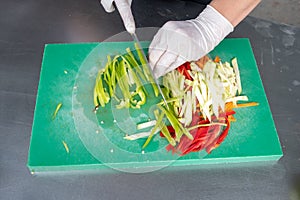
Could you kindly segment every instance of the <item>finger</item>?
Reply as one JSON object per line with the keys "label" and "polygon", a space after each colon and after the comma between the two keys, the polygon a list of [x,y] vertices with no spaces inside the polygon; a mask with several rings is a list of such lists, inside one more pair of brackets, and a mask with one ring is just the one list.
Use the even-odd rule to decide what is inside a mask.
{"label": "finger", "polygon": [[165,50],[167,48],[168,40],[169,36],[168,38],[168,32],[167,32],[162,28],[161,27],[155,35],[150,45],[149,46],[149,54],[153,53],[152,52],[152,51],[157,50]]}
{"label": "finger", "polygon": [[174,63],[177,63],[182,61],[177,59],[180,57],[174,52],[171,52],[167,50],[160,58],[158,62],[156,64],[154,70],[154,74],[157,78],[164,75],[165,74],[178,67],[179,66],[175,66],[174,68]]}
{"label": "finger", "polygon": [[163,43],[159,35],[158,36],[159,32],[154,38],[151,43],[149,47],[149,62],[152,69],[153,71],[157,63],[160,58],[165,52],[167,48],[167,43]]}
{"label": "finger", "polygon": [[128,32],[132,34],[135,33],[135,29],[136,29],[134,20],[131,9],[130,4],[130,2],[126,0],[115,0],[115,3],[118,10],[120,14],[123,21],[125,27]]}
{"label": "finger", "polygon": [[182,58],[183,57],[178,56],[176,60],[172,63],[171,63],[169,67],[166,71],[166,73],[170,72],[170,71],[174,70],[186,62],[188,61]]}
{"label": "finger", "polygon": [[173,63],[176,58],[177,60],[177,55],[173,54],[171,54],[166,51],[161,56],[157,62],[153,70],[153,73],[157,79],[158,78],[161,76],[162,76],[167,73],[169,66]]}
{"label": "finger", "polygon": [[152,69],[153,70],[154,70],[157,63],[160,58],[164,53],[167,50],[163,49],[153,49],[150,51],[149,49],[149,62],[150,66]]}
{"label": "finger", "polygon": [[131,7],[132,1],[132,0],[127,0],[128,3]]}
{"label": "finger", "polygon": [[113,1],[115,0],[101,0],[101,3],[105,11],[109,13],[114,11],[115,9],[113,5]]}
{"label": "finger", "polygon": [[162,28],[161,28],[154,37],[149,47],[149,62],[152,69],[154,69],[158,61],[165,52],[168,47],[168,45],[167,47],[168,41],[166,35],[163,30]]}

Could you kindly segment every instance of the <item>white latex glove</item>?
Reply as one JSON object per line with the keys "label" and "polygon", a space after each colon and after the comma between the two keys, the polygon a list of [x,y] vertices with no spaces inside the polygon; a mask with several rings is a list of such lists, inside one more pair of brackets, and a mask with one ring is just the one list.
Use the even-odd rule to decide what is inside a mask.
{"label": "white latex glove", "polygon": [[123,21],[125,27],[128,32],[132,34],[133,33],[135,33],[135,29],[136,29],[134,20],[131,9],[131,4],[132,0],[101,0],[101,3],[104,8],[106,12],[113,12],[115,9],[113,3],[114,1]]}
{"label": "white latex glove", "polygon": [[154,74],[157,78],[176,68],[187,61],[195,61],[207,54],[231,32],[233,31],[233,27],[231,23],[215,9],[208,5],[200,14],[196,19],[184,21],[169,21],[158,31],[149,47],[149,62]]}

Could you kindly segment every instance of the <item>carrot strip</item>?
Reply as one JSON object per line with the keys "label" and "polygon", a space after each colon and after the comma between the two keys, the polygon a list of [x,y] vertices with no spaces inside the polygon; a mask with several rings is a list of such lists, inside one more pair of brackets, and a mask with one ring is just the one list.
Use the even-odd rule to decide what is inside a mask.
{"label": "carrot strip", "polygon": [[227,102],[229,103],[226,103],[225,107],[225,111],[228,112],[232,110],[234,108],[250,107],[254,106],[258,106],[260,104],[256,102],[243,103],[237,104],[236,105],[232,102]]}
{"label": "carrot strip", "polygon": [[253,106],[257,106],[260,104],[256,102],[248,102],[250,103],[246,103],[238,104],[237,103],[236,108],[249,107]]}
{"label": "carrot strip", "polygon": [[219,63],[221,60],[219,56],[216,56],[214,60],[214,62],[215,62]]}
{"label": "carrot strip", "polygon": [[232,102],[229,102],[225,104],[225,112],[228,112],[233,110],[234,106]]}
{"label": "carrot strip", "polygon": [[236,122],[236,119],[233,115],[229,115],[228,118],[229,121],[232,122]]}

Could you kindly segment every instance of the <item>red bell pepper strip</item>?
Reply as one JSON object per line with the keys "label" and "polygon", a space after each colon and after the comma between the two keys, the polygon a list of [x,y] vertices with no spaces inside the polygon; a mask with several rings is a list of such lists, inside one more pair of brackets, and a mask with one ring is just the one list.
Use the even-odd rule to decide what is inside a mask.
{"label": "red bell pepper strip", "polygon": [[227,126],[226,128],[219,137],[218,137],[216,142],[209,145],[206,149],[207,153],[209,153],[214,149],[218,147],[224,140],[228,134],[230,127],[230,123],[228,119],[229,118],[226,118],[226,122]]}
{"label": "red bell pepper strip", "polygon": [[[221,130],[222,126],[220,125],[213,125],[206,127],[199,127],[198,129],[194,129],[190,131],[191,135],[195,138],[192,141],[185,136],[183,136],[177,146],[173,147],[172,145],[168,145],[166,148],[167,152],[172,150],[172,154],[177,153],[181,155],[185,155],[191,152],[197,152],[205,149],[207,153],[209,153],[214,149],[218,147],[224,140],[228,134],[230,126],[230,121],[229,123],[228,117],[236,113],[232,110],[230,111],[225,112],[227,113],[220,114],[220,118],[224,118],[225,122],[227,126],[223,131]],[[193,125],[200,124],[204,124],[211,123],[207,120],[205,120],[198,115],[194,115],[193,119],[195,118],[198,120],[193,120]],[[175,135],[174,130],[171,126],[170,127],[169,125],[168,130]],[[215,119],[216,121],[216,116]]]}
{"label": "red bell pepper strip", "polygon": [[185,79],[192,80],[193,80],[189,73],[188,74],[188,70],[191,70],[190,64],[191,63],[187,62],[183,64],[177,68],[178,72],[179,72],[185,76],[187,78]]}

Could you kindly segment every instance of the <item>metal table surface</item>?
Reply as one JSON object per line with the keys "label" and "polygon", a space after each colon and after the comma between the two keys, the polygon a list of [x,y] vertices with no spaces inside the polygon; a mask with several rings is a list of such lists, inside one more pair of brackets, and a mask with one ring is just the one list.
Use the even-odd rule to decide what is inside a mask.
{"label": "metal table surface", "polygon": [[[286,199],[290,196],[295,194],[296,187],[300,188],[300,121],[297,117],[300,113],[300,70],[299,66],[300,56],[300,28],[277,24],[251,17],[246,18],[229,37],[243,37],[250,38],[261,76],[274,118],[284,153],[283,157],[277,164],[251,164],[243,166],[236,165],[230,166],[213,166],[209,168],[199,168],[164,170],[143,174],[129,174],[120,172],[105,174],[98,172],[80,172],[73,174],[51,174],[31,176],[26,166],[36,96],[43,50],[45,43],[70,43],[102,41],[111,36],[124,30],[119,16],[117,12],[110,14],[105,13],[96,0],[91,1],[77,0],[56,1],[34,0],[22,1],[12,0],[1,2],[0,13],[0,165],[0,199],[178,199]],[[138,27],[160,26],[168,20],[180,20],[194,17],[204,8],[193,2],[157,0],[145,0],[143,1],[133,1],[133,10]]]}

